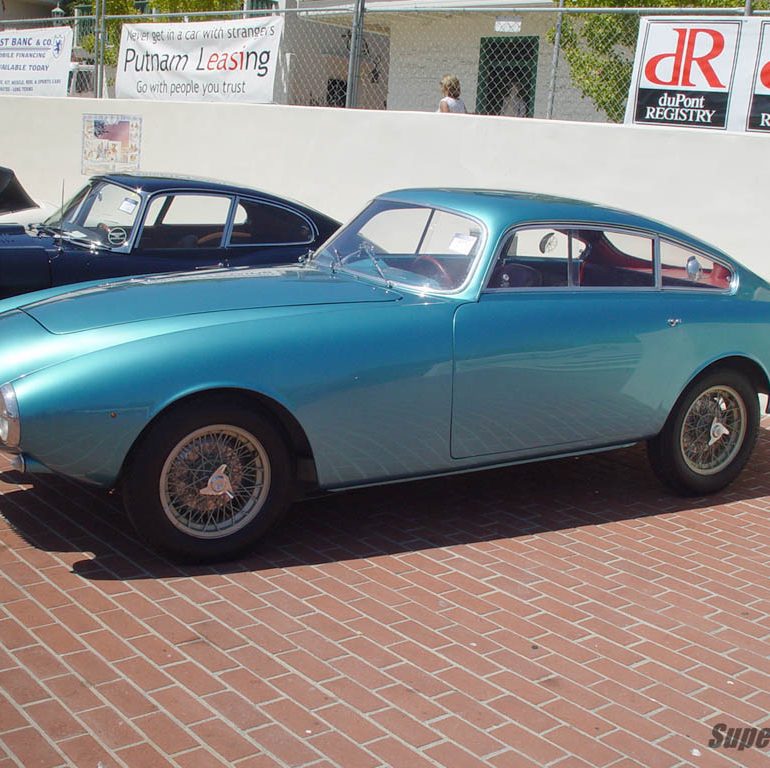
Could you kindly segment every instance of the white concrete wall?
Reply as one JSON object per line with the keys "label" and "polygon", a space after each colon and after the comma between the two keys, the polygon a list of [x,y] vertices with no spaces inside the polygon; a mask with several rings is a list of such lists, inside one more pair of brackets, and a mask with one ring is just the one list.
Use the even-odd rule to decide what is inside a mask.
{"label": "white concrete wall", "polygon": [[80,175],[82,115],[88,113],[140,115],[144,121],[140,169],[201,175],[233,180],[301,200],[344,220],[377,193],[398,187],[441,185],[517,189],[576,197],[624,208],[664,220],[715,244],[770,279],[770,255],[760,201],[766,201],[765,183],[770,176],[770,150],[766,136],[729,134],[688,129],[639,128],[613,125],[409,112],[349,110],[259,105],[193,104],[108,100],[0,97],[0,164],[13,167],[30,193],[39,199],[59,200],[63,179],[69,195],[86,179]]}

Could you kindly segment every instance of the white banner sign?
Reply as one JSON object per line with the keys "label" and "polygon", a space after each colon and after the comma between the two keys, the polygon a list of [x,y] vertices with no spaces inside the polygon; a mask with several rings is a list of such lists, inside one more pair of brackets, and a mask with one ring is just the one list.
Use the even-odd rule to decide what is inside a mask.
{"label": "white banner sign", "polygon": [[282,16],[248,20],[220,21],[180,24],[143,24],[123,25],[116,81],[116,97],[158,100],[196,101],[236,101],[262,103],[272,103],[278,56],[283,27]]}
{"label": "white banner sign", "polygon": [[0,33],[0,94],[18,96],[66,96],[73,39],[72,30],[69,26],[28,30],[14,30]]}
{"label": "white banner sign", "polygon": [[759,49],[754,75],[751,102],[748,118],[747,131],[770,132],[770,21],[762,20],[761,27]]}
{"label": "white banner sign", "polygon": [[735,131],[770,131],[770,22],[755,17],[707,18],[677,17],[641,19],[630,93],[624,122],[639,125],[664,125]]}

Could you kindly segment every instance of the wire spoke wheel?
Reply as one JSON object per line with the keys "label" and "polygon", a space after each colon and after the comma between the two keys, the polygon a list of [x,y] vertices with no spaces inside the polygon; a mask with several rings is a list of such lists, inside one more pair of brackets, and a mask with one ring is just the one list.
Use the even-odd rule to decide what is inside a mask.
{"label": "wire spoke wheel", "polygon": [[727,368],[719,368],[702,375],[689,384],[674,405],[662,430],[648,441],[648,455],[653,470],[659,479],[683,495],[704,495],[720,491],[736,479],[749,459],[758,436],[760,415],[757,383],[746,372]]}
{"label": "wire spoke wheel", "polygon": [[164,513],[175,527],[190,536],[201,539],[213,539],[229,536],[248,525],[259,513],[270,491],[271,475],[270,461],[263,445],[254,435],[242,428],[221,424],[214,424],[196,430],[183,437],[168,454],[160,473],[159,486],[160,500]]}
{"label": "wire spoke wheel", "polygon": [[683,419],[680,437],[680,445],[683,458],[688,468],[697,474],[707,476],[716,474],[730,465],[742,447],[747,429],[747,410],[743,399],[737,391],[728,386],[714,386],[705,390],[692,402]]}

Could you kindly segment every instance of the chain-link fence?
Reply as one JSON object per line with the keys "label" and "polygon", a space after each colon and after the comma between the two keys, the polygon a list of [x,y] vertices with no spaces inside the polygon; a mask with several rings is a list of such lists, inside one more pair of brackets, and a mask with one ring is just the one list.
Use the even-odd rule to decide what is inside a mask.
{"label": "chain-link fence", "polygon": [[307,0],[298,8],[277,9],[267,0],[249,10],[163,14],[141,12],[119,16],[100,13],[103,0],[97,0],[96,12],[89,5],[77,6],[72,17],[0,22],[0,30],[48,24],[70,24],[74,29],[75,50],[69,94],[112,96],[122,23],[181,22],[280,15],[286,19],[273,101],[279,104],[401,110],[436,111],[441,97],[440,80],[448,73],[459,78],[463,99],[470,113],[605,122],[622,121],[628,94],[639,22],[642,15],[739,15],[752,12],[765,16],[769,0],[757,0],[753,5],[718,8],[607,8],[478,6],[416,8],[420,2],[403,3],[398,0],[372,0],[352,6],[349,1]]}

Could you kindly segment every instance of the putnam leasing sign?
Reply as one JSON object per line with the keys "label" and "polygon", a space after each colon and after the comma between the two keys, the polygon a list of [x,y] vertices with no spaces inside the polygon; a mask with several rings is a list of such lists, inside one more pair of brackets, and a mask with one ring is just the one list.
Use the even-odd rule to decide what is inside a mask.
{"label": "putnam leasing sign", "polygon": [[241,101],[261,103],[272,103],[278,56],[283,29],[283,17],[261,19],[174,24],[143,24],[123,26],[116,79],[116,97],[158,100],[198,101]]}
{"label": "putnam leasing sign", "polygon": [[640,125],[659,125],[735,131],[769,131],[770,124],[770,22],[757,18],[679,18],[650,18],[641,20],[635,61],[625,122]]}
{"label": "putnam leasing sign", "polygon": [[67,96],[67,91],[73,36],[72,30],[69,26],[27,30],[16,30],[0,33],[0,94],[19,96]]}

